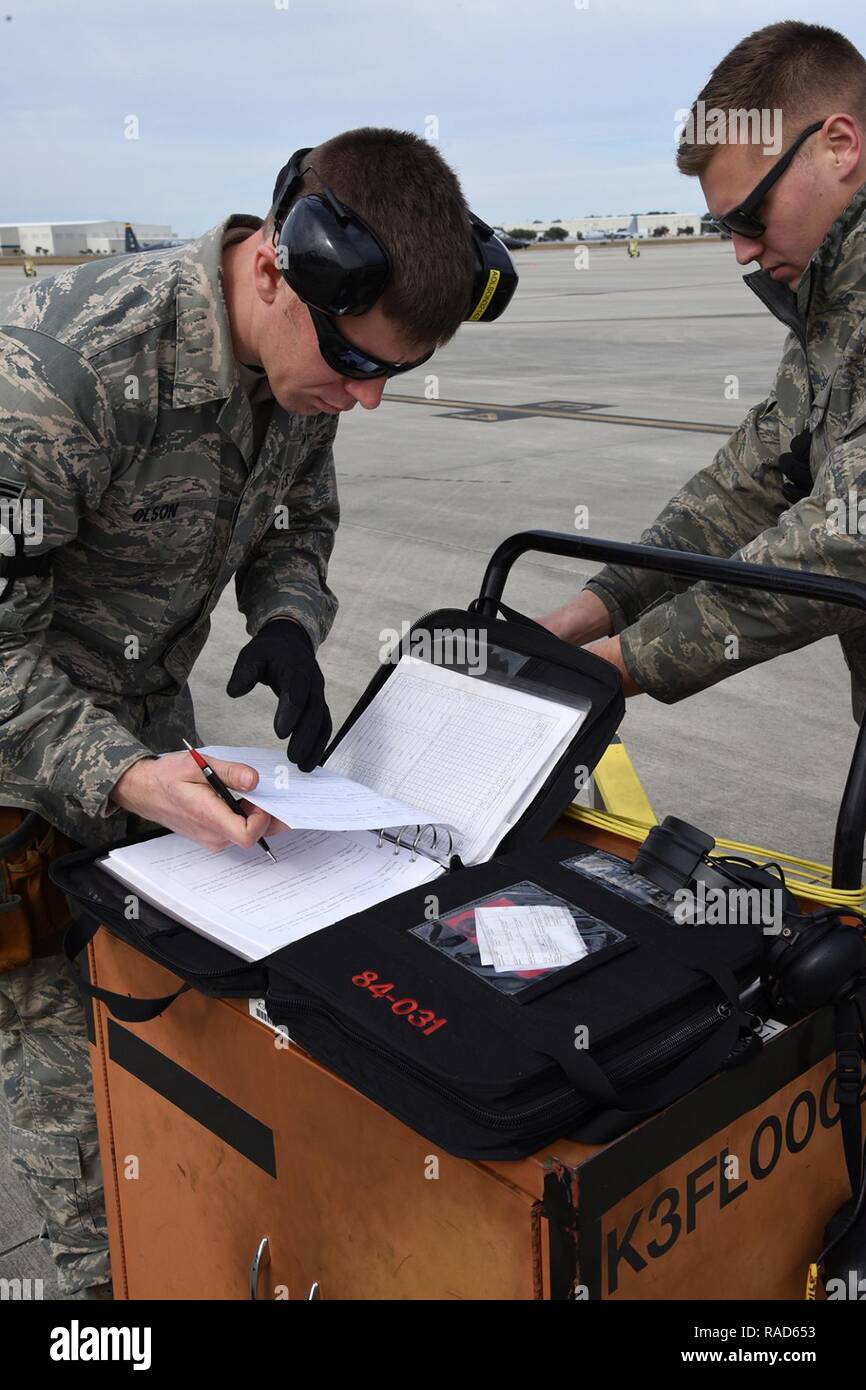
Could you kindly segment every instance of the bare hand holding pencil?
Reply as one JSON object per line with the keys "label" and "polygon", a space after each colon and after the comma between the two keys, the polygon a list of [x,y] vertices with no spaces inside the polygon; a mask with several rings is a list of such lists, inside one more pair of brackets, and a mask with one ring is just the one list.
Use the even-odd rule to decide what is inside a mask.
{"label": "bare hand holding pencil", "polygon": [[211,758],[209,764],[230,796],[233,803],[231,807],[209,782],[188,751],[180,751],[141,759],[126,770],[115,785],[110,798],[122,808],[185,836],[217,854],[232,844],[252,850],[260,840],[288,828],[284,823],[243,799],[245,792],[253,791],[258,781],[258,772],[247,764]]}
{"label": "bare hand holding pencil", "polygon": [[[240,798],[236,798],[222,781],[214,769],[197,750],[192,747],[187,740],[183,739],[184,744],[196,764],[203,773],[209,784],[231,810],[237,814],[243,815],[246,820],[246,815],[239,805]],[[259,837],[257,843],[274,863],[278,862],[263,836]]]}

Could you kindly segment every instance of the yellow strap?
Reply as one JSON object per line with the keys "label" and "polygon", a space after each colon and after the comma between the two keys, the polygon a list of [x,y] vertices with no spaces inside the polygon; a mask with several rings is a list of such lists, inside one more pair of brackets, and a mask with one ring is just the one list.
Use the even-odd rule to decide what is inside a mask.
{"label": "yellow strap", "polygon": [[501,272],[497,269],[492,269],[489,273],[487,285],[483,294],[476,308],[469,317],[471,321],[477,321],[481,319],[489,304],[495,292],[501,277]]}
{"label": "yellow strap", "polygon": [[657,824],[657,818],[631,761],[624,744],[619,740],[608,746],[597,766],[593,775],[607,812],[648,829]]}
{"label": "yellow strap", "polygon": [[[827,906],[861,908],[866,904],[866,884],[856,889],[847,890],[832,888],[832,866],[804,859],[800,859],[788,854],[719,837],[714,854],[735,854],[766,863],[778,862],[784,871],[787,885],[795,895]],[[620,816],[572,804],[565,812],[567,817],[607,832],[639,843],[643,842],[651,826],[633,817]]]}

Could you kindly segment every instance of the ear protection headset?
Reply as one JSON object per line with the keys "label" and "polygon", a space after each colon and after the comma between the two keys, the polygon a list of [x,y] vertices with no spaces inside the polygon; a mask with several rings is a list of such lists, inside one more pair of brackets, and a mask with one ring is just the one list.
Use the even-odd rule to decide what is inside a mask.
{"label": "ear protection headset", "polygon": [[803,1014],[828,1003],[836,1003],[846,998],[866,982],[866,940],[863,926],[846,926],[841,919],[848,911],[832,909],[803,917],[798,927],[787,920],[778,936],[772,939],[765,956],[765,976],[769,983],[773,1001]]}
{"label": "ear protection headset", "polygon": [[[777,865],[761,865],[733,856],[708,856],[715,843],[713,837],[671,815],[649,832],[631,868],[669,893],[695,879],[727,879],[736,887],[773,889],[781,894],[783,925],[779,934],[767,937],[762,974],[771,1004],[805,1013],[827,1004],[838,1004],[866,985],[866,917],[854,910],[829,908],[809,915],[800,912],[796,897],[786,888],[782,872]],[[844,917],[860,917],[857,927],[844,924]]]}
{"label": "ear protection headset", "polygon": [[[331,317],[366,314],[381,296],[392,273],[392,260],[380,237],[359,214],[339,200],[326,184],[321,191],[298,197],[311,147],[297,151],[280,173],[274,190],[273,207],[278,266],[287,282],[301,300]],[[468,321],[492,322],[507,308],[519,281],[511,256],[490,227],[474,214],[468,214],[475,261],[471,299],[465,316]]]}
{"label": "ear protection headset", "polygon": [[[806,1298],[813,1298],[820,1269],[826,1282],[838,1278],[846,1288],[866,1280],[866,1151],[863,1146],[861,1095],[863,1087],[862,1064],[866,1059],[866,916],[847,907],[802,914],[796,899],[785,886],[783,870],[730,856],[708,858],[714,839],[692,826],[671,816],[651,831],[631,867],[670,893],[700,878],[727,879],[736,887],[769,888],[781,893],[783,926],[777,935],[767,937],[762,972],[762,993],[769,1007],[804,1014],[831,1004],[835,1011],[836,1053],[835,1095],[852,1198],[829,1222],[824,1234],[825,1248],[809,1270]],[[845,924],[852,917],[860,919],[857,925]]]}

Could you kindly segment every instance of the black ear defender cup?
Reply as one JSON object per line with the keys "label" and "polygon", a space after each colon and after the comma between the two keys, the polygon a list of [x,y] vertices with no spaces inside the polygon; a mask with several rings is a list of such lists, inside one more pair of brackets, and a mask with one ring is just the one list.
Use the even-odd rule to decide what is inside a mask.
{"label": "black ear defender cup", "polygon": [[646,837],[632,865],[633,871],[654,883],[668,893],[673,893],[691,880],[698,865],[715,845],[714,837],[673,816],[666,816],[661,825],[653,828]]}
{"label": "black ear defender cup", "polygon": [[306,170],[305,161],[312,149],[304,149],[295,153],[280,176],[274,198],[275,232],[277,236],[277,261],[284,278],[303,301],[331,316],[360,315],[371,309],[384,291],[392,269],[390,256],[376,234],[358,214],[345,206],[326,185],[321,192],[296,198]]}
{"label": "black ear defender cup", "polygon": [[856,989],[859,978],[866,977],[866,941],[860,929],[842,924],[836,911],[822,920],[808,919],[798,928],[786,922],[778,936],[772,939],[765,956],[765,972],[771,982],[775,1000],[802,1013],[809,1012],[828,1003],[834,1003]]}
{"label": "black ear defender cup", "polygon": [[[362,315],[369,311],[382,295],[392,272],[392,259],[379,237],[360,215],[341,201],[326,184],[320,192],[298,196],[307,169],[315,170],[305,162],[312,148],[297,150],[278,177],[272,201],[278,266],[287,282],[302,301],[333,317]],[[465,320],[490,323],[504,313],[517,287],[518,277],[511,255],[489,226],[470,211],[469,220],[474,258],[473,286]]]}
{"label": "black ear defender cup", "polygon": [[474,214],[470,212],[470,219],[475,257],[475,271],[470,311],[467,315],[467,321],[480,322],[492,322],[501,316],[510,302],[518,285],[518,276],[510,253],[491,228]]}

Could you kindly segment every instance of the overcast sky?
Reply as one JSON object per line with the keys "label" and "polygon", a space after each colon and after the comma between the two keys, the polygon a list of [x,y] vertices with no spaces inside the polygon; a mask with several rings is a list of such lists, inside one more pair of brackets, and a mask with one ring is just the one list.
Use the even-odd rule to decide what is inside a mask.
{"label": "overcast sky", "polygon": [[[231,211],[266,212],[276,172],[293,150],[359,124],[390,125],[428,135],[437,119],[439,148],[460,174],[469,203],[486,219],[509,226],[591,214],[704,210],[699,186],[673,169],[675,111],[690,104],[718,59],[750,30],[786,17],[833,24],[866,51],[866,8],[861,0],[839,0],[831,9],[812,0],[791,10],[759,0],[652,0],[591,0],[580,10],[573,0],[0,0],[0,116],[3,138],[0,222],[110,217],[171,224],[180,236],[196,236]],[[138,139],[128,139],[129,116],[138,121]]]}

